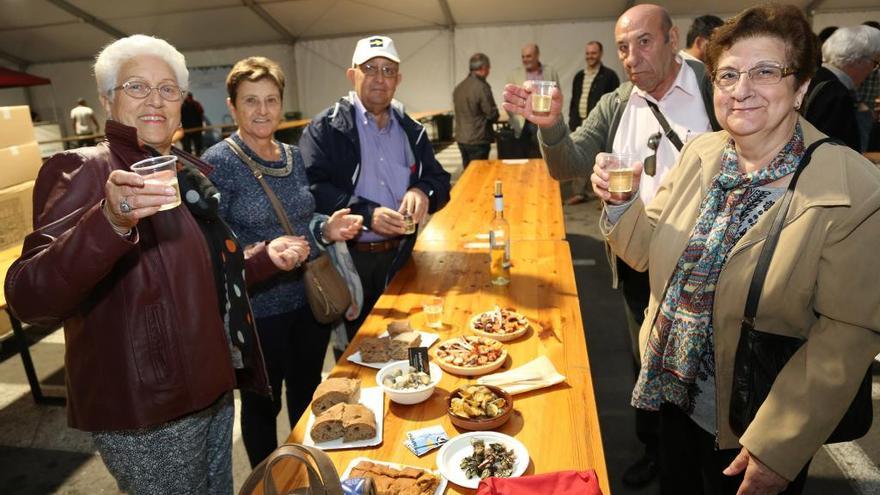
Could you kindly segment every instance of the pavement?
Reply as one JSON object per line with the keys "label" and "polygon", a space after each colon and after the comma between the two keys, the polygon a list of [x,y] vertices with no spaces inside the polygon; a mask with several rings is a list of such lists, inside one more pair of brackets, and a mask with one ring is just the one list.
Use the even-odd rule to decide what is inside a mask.
{"label": "pavement", "polygon": [[[620,294],[610,288],[610,273],[596,224],[599,212],[597,201],[564,207],[567,237],[571,248],[583,319],[612,493],[618,495],[659,494],[656,482],[641,489],[627,488],[620,480],[623,472],[641,453],[641,447],[635,436],[633,410],[628,404],[635,377]],[[56,406],[38,406],[33,402],[14,341],[6,340],[0,349],[0,494],[119,494],[114,481],[103,465],[92,444],[89,435],[67,427],[64,408]],[[867,436],[857,441],[822,448],[811,465],[806,495],[880,495],[880,422],[876,421]],[[64,342],[61,330],[52,333],[29,331],[30,349],[39,375],[49,393],[63,393],[64,374],[63,367]],[[233,449],[233,471],[237,490],[250,471],[240,436],[239,423],[236,419]],[[437,152],[441,163],[456,177],[460,174],[462,162],[454,145]],[[286,411],[279,413],[278,435],[281,440],[287,437]],[[875,363],[874,391],[875,419],[878,415],[879,377]],[[332,367],[332,353],[328,353],[324,369]],[[568,185],[563,183],[563,197],[569,197]]]}

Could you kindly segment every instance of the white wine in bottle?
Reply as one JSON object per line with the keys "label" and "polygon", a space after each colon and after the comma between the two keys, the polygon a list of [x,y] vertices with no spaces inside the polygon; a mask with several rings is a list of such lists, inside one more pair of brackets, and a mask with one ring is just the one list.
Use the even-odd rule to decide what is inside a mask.
{"label": "white wine in bottle", "polygon": [[490,247],[490,278],[492,283],[496,285],[507,285],[510,281],[510,236],[509,225],[503,214],[503,204],[502,185],[501,181],[495,181],[494,198],[494,217],[490,225],[489,239]]}

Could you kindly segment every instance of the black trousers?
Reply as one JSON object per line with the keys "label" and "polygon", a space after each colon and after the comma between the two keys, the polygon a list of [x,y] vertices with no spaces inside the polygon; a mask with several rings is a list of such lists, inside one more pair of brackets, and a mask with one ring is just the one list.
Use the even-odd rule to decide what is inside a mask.
{"label": "black trousers", "polygon": [[[675,405],[663,404],[660,411],[660,471],[661,493],[665,495],[735,495],[743,479],[743,473],[736,476],[726,476],[722,472],[734,459],[739,453],[741,449],[714,450],[714,436],[701,428]],[[805,485],[809,462],[782,494],[787,495],[798,495],[802,493]]]}
{"label": "black trousers", "polygon": [[487,143],[485,144],[466,144],[458,143],[458,145],[462,158],[464,168],[467,168],[468,164],[473,160],[484,160],[488,159],[491,145]]}
{"label": "black trousers", "polygon": [[256,466],[277,447],[276,420],[282,406],[281,399],[282,381],[286,387],[286,401],[289,423],[292,428],[309,405],[315,389],[321,380],[321,372],[330,333],[329,328],[315,320],[310,308],[307,304],[298,310],[255,320],[272,394],[270,398],[245,389],[241,391],[241,417],[242,439],[252,467]]}
{"label": "black trousers", "polygon": [[184,134],[182,141],[182,145],[185,150],[195,155],[196,156],[200,156],[202,151],[202,132],[193,132]]}
{"label": "black trousers", "polygon": [[[647,273],[635,271],[618,258],[617,262],[618,280],[624,296],[625,304],[625,309],[628,313],[630,342],[633,350],[633,360],[635,371],[637,376],[641,365],[638,353],[638,329],[644,321],[644,313],[647,307],[650,291],[650,287]],[[658,457],[659,413],[636,408],[635,414],[637,439],[645,445],[646,455],[655,459]]]}
{"label": "black trousers", "polygon": [[517,141],[518,150],[517,157],[520,158],[540,158],[542,157],[537,135],[538,129],[536,125],[530,122],[526,121],[521,134]]}
{"label": "black trousers", "polygon": [[392,264],[397,253],[396,249],[379,253],[359,252],[351,246],[349,251],[359,276],[363,289],[363,295],[364,301],[362,311],[356,320],[345,322],[348,338],[352,339],[384,291]]}

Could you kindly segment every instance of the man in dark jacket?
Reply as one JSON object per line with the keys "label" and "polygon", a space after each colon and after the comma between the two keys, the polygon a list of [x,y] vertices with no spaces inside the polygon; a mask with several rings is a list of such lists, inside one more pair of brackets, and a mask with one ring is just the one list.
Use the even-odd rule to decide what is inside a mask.
{"label": "man in dark jacket", "polygon": [[469,74],[454,90],[453,97],[455,118],[456,138],[462,157],[464,169],[472,159],[483,160],[488,159],[490,148],[494,135],[492,125],[500,116],[492,94],[491,87],[486,80],[490,71],[490,60],[484,53],[475,53],[469,60]]}
{"label": "man in dark jacket", "polygon": [[392,40],[383,36],[371,36],[358,41],[347,76],[355,89],[315,117],[304,132],[299,144],[318,212],[329,214],[341,208],[350,208],[352,213],[363,216],[365,231],[348,245],[363,287],[364,304],[359,317],[354,322],[347,322],[349,337],[353,336],[397,270],[410,258],[416,238],[417,226],[425,220],[427,214],[436,212],[449,201],[450,177],[436,159],[425,129],[405,113],[401,103],[392,98],[401,79],[399,68],[400,60]]}
{"label": "man in dark jacket", "polygon": [[[614,90],[621,84],[616,73],[602,64],[603,46],[600,41],[591,41],[586,44],[585,51],[586,68],[577,72],[574,77],[569,112],[569,129],[573,131],[578,128],[598,102],[601,96]],[[573,195],[565,202],[569,204],[576,204],[584,202],[590,188],[587,178],[577,178],[572,181],[572,187]]]}
{"label": "man in dark jacket", "polygon": [[831,35],[822,46],[823,66],[818,69],[809,86],[801,111],[805,118],[825,134],[839,139],[858,152],[862,152],[864,144],[861,139],[857,114],[858,108],[858,98],[855,92],[875,69],[880,59],[880,31],[868,26],[842,27]]}

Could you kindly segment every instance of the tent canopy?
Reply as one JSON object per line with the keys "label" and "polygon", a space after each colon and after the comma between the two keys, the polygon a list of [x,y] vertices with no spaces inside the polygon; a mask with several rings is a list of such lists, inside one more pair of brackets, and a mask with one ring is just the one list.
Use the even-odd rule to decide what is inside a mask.
{"label": "tent canopy", "polygon": [[[325,38],[432,29],[450,29],[483,25],[518,24],[613,19],[635,3],[631,0],[553,0],[546,2],[530,0],[191,0],[184,2],[169,0],[142,0],[129,2],[100,0],[54,0],[44,1],[0,0],[0,57],[21,67],[37,63],[79,61],[92,58],[99,49],[116,38],[138,33],[149,33],[165,39],[182,51],[237,47],[248,45],[281,44]],[[697,8],[691,0],[654,0],[668,9],[673,16],[695,16],[707,13],[732,13],[759,2],[755,0],[718,0]],[[811,13],[877,9],[877,0],[787,0]]]}
{"label": "tent canopy", "polygon": [[22,87],[31,86],[44,85],[52,83],[49,79],[2,67],[0,67],[0,88]]}

